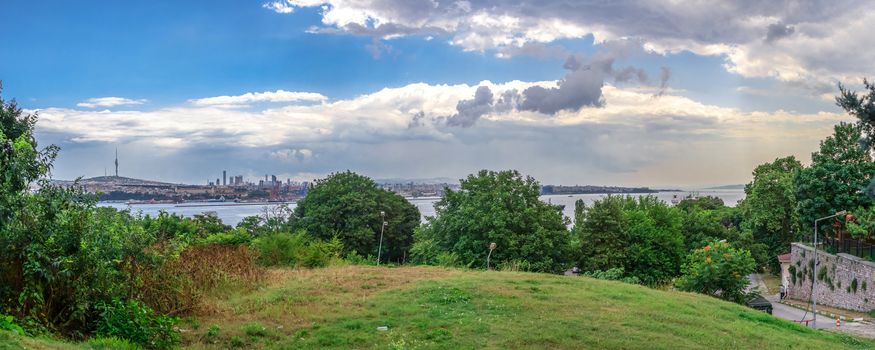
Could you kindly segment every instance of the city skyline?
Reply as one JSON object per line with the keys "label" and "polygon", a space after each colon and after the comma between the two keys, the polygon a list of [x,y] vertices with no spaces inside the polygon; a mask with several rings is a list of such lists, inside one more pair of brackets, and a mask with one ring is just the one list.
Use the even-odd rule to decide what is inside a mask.
{"label": "city skyline", "polygon": [[805,164],[835,123],[853,120],[833,104],[838,82],[859,90],[863,77],[875,77],[874,53],[858,49],[875,45],[866,30],[875,16],[875,4],[856,1],[829,3],[775,2],[771,3],[627,2],[611,5],[555,1],[523,2],[311,1],[285,0],[254,2],[220,1],[204,4],[90,2],[86,4],[9,1],[0,10],[0,74],[5,96],[14,97],[27,112],[38,112],[37,140],[43,145],[54,143],[63,148],[52,174],[59,179],[98,176],[113,166],[107,156],[117,148],[123,161],[119,174],[170,182],[203,183],[223,170],[253,178],[267,173],[300,181],[316,179],[333,172],[351,170],[376,178],[462,178],[481,169],[516,169],[546,184],[688,187],[747,183],[753,166],[792,154]]}

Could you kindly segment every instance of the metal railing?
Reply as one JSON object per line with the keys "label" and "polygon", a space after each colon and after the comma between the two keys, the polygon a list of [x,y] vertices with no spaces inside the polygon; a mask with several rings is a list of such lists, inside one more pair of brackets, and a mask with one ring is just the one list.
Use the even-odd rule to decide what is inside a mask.
{"label": "metal railing", "polygon": [[835,253],[844,253],[852,255],[875,262],[875,245],[870,241],[862,239],[856,239],[846,236],[844,237],[828,237],[826,246]]}

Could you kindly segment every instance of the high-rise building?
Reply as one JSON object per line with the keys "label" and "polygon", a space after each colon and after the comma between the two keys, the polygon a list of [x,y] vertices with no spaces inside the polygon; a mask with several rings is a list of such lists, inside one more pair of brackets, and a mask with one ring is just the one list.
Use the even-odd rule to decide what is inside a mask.
{"label": "high-rise building", "polygon": [[224,169],[222,172],[222,186],[227,186],[227,185],[226,178],[227,180],[226,172]]}
{"label": "high-rise building", "polygon": [[119,166],[118,159],[118,152],[116,147],[115,158],[115,163],[114,161],[115,167],[115,177],[118,177],[118,164]]}
{"label": "high-rise building", "polygon": [[277,179],[275,175],[271,175],[271,180],[272,184],[276,184],[277,183]]}

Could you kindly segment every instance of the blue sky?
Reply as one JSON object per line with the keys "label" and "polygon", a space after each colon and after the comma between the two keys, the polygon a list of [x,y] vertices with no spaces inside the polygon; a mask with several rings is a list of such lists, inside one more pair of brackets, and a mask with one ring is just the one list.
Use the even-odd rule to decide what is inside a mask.
{"label": "blue sky", "polygon": [[[849,0],[841,13],[814,3],[804,6],[733,2],[708,7],[700,3],[632,1],[610,5],[539,1],[363,1],[355,5],[344,1],[286,1],[120,2],[5,1],[0,6],[0,74],[4,98],[16,98],[23,108],[42,114],[38,130],[41,143],[57,143],[64,149],[54,171],[57,178],[102,175],[108,156],[117,146],[127,161],[124,175],[178,182],[204,182],[223,170],[252,177],[265,173],[304,180],[347,168],[376,177],[461,177],[482,168],[517,168],[546,182],[636,185],[700,185],[746,182],[753,165],[792,153],[804,160],[837,121],[849,120],[830,100],[838,81],[857,87],[862,78],[875,72],[875,53],[858,51],[873,39],[859,33],[875,15],[872,4]],[[702,170],[703,163],[717,168]]]}

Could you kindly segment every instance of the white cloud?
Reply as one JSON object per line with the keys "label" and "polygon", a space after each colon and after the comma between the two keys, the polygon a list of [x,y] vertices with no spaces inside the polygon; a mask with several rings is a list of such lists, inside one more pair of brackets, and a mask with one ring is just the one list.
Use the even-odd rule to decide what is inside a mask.
{"label": "white cloud", "polygon": [[726,69],[746,77],[767,77],[787,82],[807,82],[817,96],[824,85],[834,86],[835,81],[858,82],[862,76],[875,74],[875,51],[863,49],[875,46],[875,36],[869,35],[871,25],[875,20],[875,2],[858,0],[816,1],[700,1],[696,0],[658,1],[643,0],[620,2],[569,2],[564,0],[480,1],[449,2],[393,0],[370,0],[352,1],[340,0],[306,1],[287,0],[273,3],[288,7],[321,7],[323,26],[309,31],[334,33],[341,32],[385,38],[414,35],[427,39],[436,36],[446,37],[450,43],[468,51],[494,50],[501,57],[527,51],[519,48],[593,35],[597,43],[635,37],[647,49],[662,53],[688,51],[701,55],[720,55],[726,58]]}
{"label": "white cloud", "polygon": [[231,107],[245,105],[250,103],[267,102],[285,102],[314,101],[323,102],[327,100],[327,97],[321,94],[312,92],[293,92],[282,90],[277,91],[255,92],[251,92],[240,95],[232,96],[220,96],[203,98],[190,100],[191,103],[198,106],[210,106]]}
{"label": "white cloud", "polygon": [[276,159],[287,162],[295,162],[307,160],[311,159],[314,155],[313,151],[309,149],[305,148],[296,149],[292,148],[286,148],[270,152],[269,156]]}
{"label": "white cloud", "polygon": [[[291,169],[302,172],[323,173],[347,169],[367,171],[374,176],[406,176],[410,177],[461,176],[481,168],[516,168],[551,181],[577,181],[582,178],[603,183],[634,184],[718,183],[744,181],[754,165],[792,153],[804,161],[835,123],[853,119],[842,113],[749,112],[698,102],[669,92],[655,99],[659,87],[621,87],[607,84],[602,88],[604,106],[561,110],[552,115],[498,106],[507,91],[523,91],[531,86],[556,87],[557,81],[492,83],[487,80],[478,84],[436,85],[418,83],[325,103],[258,109],[233,109],[189,104],[146,111],[87,110],[58,108],[41,109],[37,132],[74,154],[66,167],[84,162],[97,170],[106,165],[93,164],[84,149],[110,144],[144,151],[135,156],[150,165],[138,171],[175,168],[175,163],[244,164],[259,173],[273,167],[278,174]],[[495,97],[490,108],[470,127],[448,126],[448,117],[458,113],[459,101],[471,100],[479,88],[488,87]]]}
{"label": "white cloud", "polygon": [[[308,144],[338,142],[349,144],[383,142],[389,140],[425,139],[442,142],[454,139],[460,128],[447,126],[447,117],[456,113],[459,101],[471,99],[480,86],[489,87],[497,98],[507,91],[522,91],[532,86],[555,87],[556,81],[532,82],[513,81],[499,84],[485,81],[477,85],[433,85],[418,83],[396,88],[388,88],[354,98],[313,105],[295,105],[252,111],[197,105],[165,108],[149,111],[93,111],[58,108],[40,109],[40,131],[66,134],[73,142],[124,142],[135,140],[150,142],[159,147],[183,148],[201,144],[224,144],[243,147],[272,147],[293,144]],[[757,140],[779,137],[803,137],[814,144],[829,131],[830,126],[849,117],[840,113],[801,114],[790,112],[743,112],[737,109],[704,104],[685,97],[669,94],[654,99],[654,93],[658,88],[621,88],[606,84],[603,89],[604,107],[584,107],[577,110],[562,110],[551,116],[533,111],[525,111],[514,108],[495,108],[481,117],[485,122],[526,127],[561,127],[575,125],[610,125],[678,132],[680,138],[684,135],[708,134]],[[305,158],[312,156],[312,147],[281,149],[271,154],[276,157],[295,156]]]}
{"label": "white cloud", "polygon": [[98,98],[90,98],[85,101],[81,102],[77,104],[78,107],[87,108],[106,107],[110,107],[126,105],[140,105],[145,103],[148,101],[145,99],[131,99],[119,97],[102,97]]}

